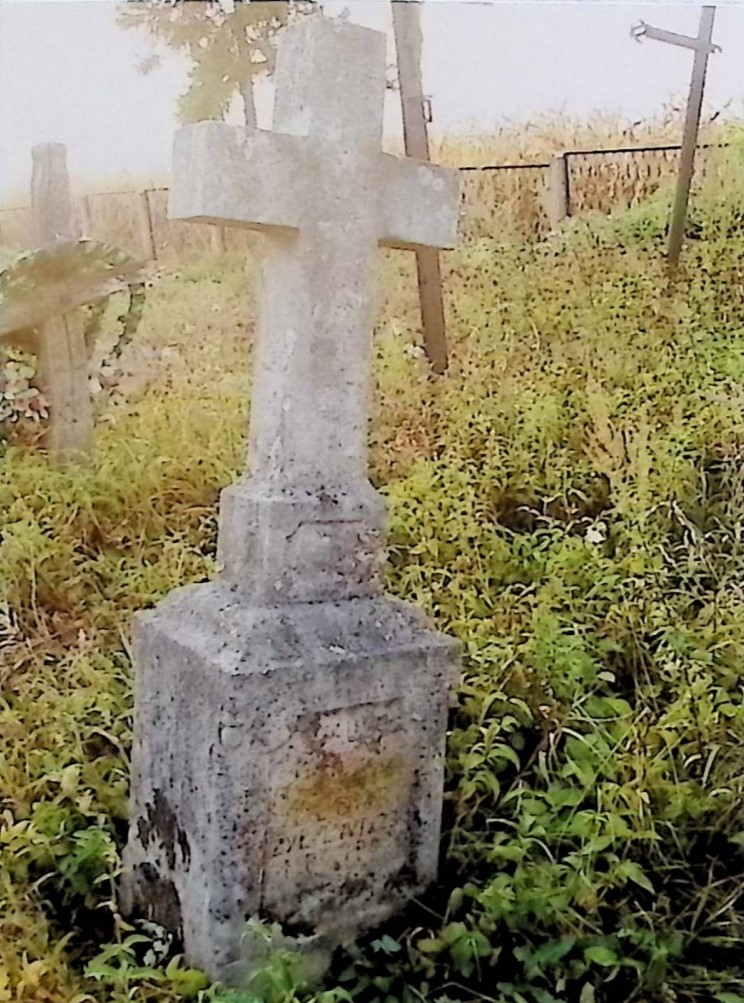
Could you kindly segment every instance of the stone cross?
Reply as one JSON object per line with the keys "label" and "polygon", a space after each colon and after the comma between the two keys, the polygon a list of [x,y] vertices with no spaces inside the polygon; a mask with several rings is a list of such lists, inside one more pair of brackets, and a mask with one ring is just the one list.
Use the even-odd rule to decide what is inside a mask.
{"label": "stone cross", "polygon": [[[249,465],[251,481],[226,495],[220,561],[229,577],[250,586],[254,596],[322,598],[372,589],[381,509],[367,482],[367,445],[376,247],[453,247],[457,234],[459,181],[457,172],[381,153],[385,71],[385,36],[312,16],[300,30],[287,32],[277,66],[274,131],[245,133],[219,122],[205,122],[182,131],[176,139],[170,213],[173,218],[256,229],[267,235],[263,264],[263,294],[254,370]],[[285,532],[290,505],[297,532]],[[349,546],[360,533],[363,546]]]}
{"label": "stone cross", "polygon": [[306,934],[319,955],[387,917],[436,877],[447,709],[458,666],[457,644],[433,631],[420,612],[381,593],[384,506],[367,479],[367,437],[376,247],[453,246],[459,207],[457,172],[381,153],[386,60],[383,34],[313,14],[285,29],[277,57],[274,132],[247,131],[210,121],[187,127],[176,137],[170,214],[176,218],[263,231],[263,296],[255,357],[248,475],[222,495],[217,580],[177,592],[153,612],[140,616],[135,633],[136,692],[132,822],[125,863],[124,906],[180,931],[189,960],[225,982],[237,981],[256,962],[240,935],[253,915],[282,923],[288,935]]}
{"label": "stone cross", "polygon": [[126,287],[141,269],[141,263],[115,248],[80,239],[71,197],[64,145],[51,143],[33,148],[32,197],[33,240],[40,250],[22,254],[0,274],[0,340],[38,356],[38,380],[50,409],[46,444],[51,457],[62,464],[80,459],[89,451],[92,439],[93,421],[88,379],[88,348],[85,337],[84,319],[77,308],[98,301]]}

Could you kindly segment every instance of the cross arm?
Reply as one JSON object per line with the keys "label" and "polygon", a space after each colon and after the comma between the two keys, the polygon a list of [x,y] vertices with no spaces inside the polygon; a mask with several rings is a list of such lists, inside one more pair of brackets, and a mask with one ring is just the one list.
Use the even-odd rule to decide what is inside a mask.
{"label": "cross arm", "polygon": [[73,243],[61,244],[19,256],[8,268],[0,273],[0,340],[6,339],[12,344],[18,344],[17,332],[35,327],[54,316],[68,313],[84,305],[97,302],[142,280],[142,263],[116,248],[91,241],[82,240]]}
{"label": "cross arm", "polygon": [[698,37],[694,37],[658,28],[641,22],[632,32],[634,38],[639,41],[642,37],[696,50],[712,52],[720,51],[720,47]]}
{"label": "cross arm", "polygon": [[297,228],[300,218],[299,193],[303,191],[303,149],[297,137],[273,132],[240,128],[216,121],[205,121],[184,127],[176,134],[173,159],[173,179],[169,201],[168,218],[263,230],[274,228]]}
{"label": "cross arm", "polygon": [[382,154],[381,181],[382,215],[382,230],[379,241],[383,246],[414,249],[418,247],[453,248],[457,240],[460,203],[460,183],[459,170],[440,167],[425,161]]}

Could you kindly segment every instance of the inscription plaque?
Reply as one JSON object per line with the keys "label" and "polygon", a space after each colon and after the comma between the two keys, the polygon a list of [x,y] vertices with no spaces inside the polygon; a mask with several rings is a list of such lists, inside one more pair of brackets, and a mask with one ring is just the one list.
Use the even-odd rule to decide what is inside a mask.
{"label": "inscription plaque", "polygon": [[386,874],[393,878],[407,865],[410,834],[406,810],[416,778],[411,738],[401,727],[403,711],[402,700],[389,700],[299,718],[272,774],[275,786],[266,845],[266,908],[283,911],[285,896],[317,890],[319,898],[337,901],[342,887],[358,899]]}

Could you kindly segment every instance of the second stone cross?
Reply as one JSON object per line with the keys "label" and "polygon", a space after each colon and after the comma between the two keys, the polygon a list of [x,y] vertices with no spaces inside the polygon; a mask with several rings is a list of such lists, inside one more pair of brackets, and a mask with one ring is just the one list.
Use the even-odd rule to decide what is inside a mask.
{"label": "second stone cross", "polygon": [[217,581],[178,591],[137,624],[135,654],[137,672],[132,827],[126,858],[125,904],[180,932],[189,961],[225,982],[234,982],[251,967],[241,937],[251,916],[279,922],[289,935],[308,935],[318,947],[331,948],[383,920],[435,879],[439,849],[447,711],[458,668],[458,644],[434,632],[417,608],[382,595],[380,577],[384,551],[384,505],[367,478],[367,447],[376,248],[455,245],[459,204],[458,172],[381,153],[386,61],[383,34],[313,14],[286,29],[277,56],[274,132],[246,132],[215,121],[184,128],[176,139],[171,217],[265,232],[262,305],[255,357],[248,475],[222,494]]}

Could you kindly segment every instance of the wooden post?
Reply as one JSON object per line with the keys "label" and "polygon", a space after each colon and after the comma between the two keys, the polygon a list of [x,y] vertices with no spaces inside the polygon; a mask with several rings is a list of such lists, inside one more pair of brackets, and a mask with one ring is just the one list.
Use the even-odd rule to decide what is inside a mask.
{"label": "wooden post", "polygon": [[701,44],[695,51],[686,115],[678,178],[669,237],[668,258],[669,264],[673,269],[677,266],[684,236],[699,128],[706,76],[716,9],[712,6],[706,6],[702,9],[698,36],[698,40]]}
{"label": "wooden post", "polygon": [[227,249],[226,238],[224,228],[217,226],[210,227],[210,239],[212,252],[216,254],[221,254],[225,253]]}
{"label": "wooden post", "polygon": [[[428,161],[430,155],[421,68],[423,41],[418,0],[393,0],[392,7],[397,57],[406,155]],[[421,248],[416,253],[420,304],[425,350],[435,373],[440,374],[446,370],[448,362],[440,259],[438,251],[432,248]]]}
{"label": "wooden post", "polygon": [[555,155],[551,159],[549,174],[548,209],[548,217],[551,228],[554,228],[570,215],[568,156],[564,153]]}
{"label": "wooden post", "polygon": [[81,226],[82,236],[88,238],[92,237],[92,223],[88,196],[84,196],[80,199],[79,206],[79,215]]}
{"label": "wooden post", "polygon": [[[77,460],[90,449],[93,432],[93,419],[88,383],[88,360],[83,318],[78,310],[63,316],[55,317],[40,324],[38,372],[39,383],[49,405],[50,419],[46,440],[50,455],[63,464]],[[33,148],[32,201],[32,223],[35,242],[42,247],[79,238],[75,225],[66,162],[66,148],[60,144],[46,144]]]}
{"label": "wooden post", "polygon": [[138,194],[138,213],[139,225],[142,253],[146,260],[157,260],[157,251],[154,239],[153,232],[151,211],[149,202],[148,191],[144,190]]}
{"label": "wooden post", "polygon": [[38,247],[46,247],[62,241],[77,239],[79,235],[75,223],[66,158],[66,146],[58,143],[49,143],[36,146],[32,151],[33,165],[31,191],[32,213],[32,243]]}

